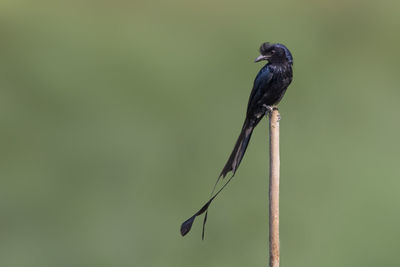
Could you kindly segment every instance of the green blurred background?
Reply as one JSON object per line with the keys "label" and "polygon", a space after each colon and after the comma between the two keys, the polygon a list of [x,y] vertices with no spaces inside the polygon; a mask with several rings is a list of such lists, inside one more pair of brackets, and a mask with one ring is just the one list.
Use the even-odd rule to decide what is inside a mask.
{"label": "green blurred background", "polygon": [[281,266],[322,266],[399,266],[400,233],[399,124],[399,91],[400,1],[229,1],[225,0],[185,1],[45,1],[1,0],[0,5],[0,217],[0,266],[248,266],[266,266],[268,257],[267,200],[268,147],[266,119],[259,125],[235,179],[211,208],[205,241],[201,242],[201,224],[199,219],[187,237],[180,237],[178,226],[204,203],[239,134],[253,80],[261,64],[253,64],[259,45],[265,41],[285,43],[294,55],[294,80],[281,104]]}

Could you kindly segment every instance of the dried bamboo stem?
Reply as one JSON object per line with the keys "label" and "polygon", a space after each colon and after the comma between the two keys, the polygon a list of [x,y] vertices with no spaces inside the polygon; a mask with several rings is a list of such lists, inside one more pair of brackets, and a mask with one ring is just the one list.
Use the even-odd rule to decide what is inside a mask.
{"label": "dried bamboo stem", "polygon": [[269,184],[269,256],[270,254],[269,265],[271,267],[279,267],[280,257],[279,225],[279,190],[280,168],[279,141],[279,125],[280,115],[278,109],[274,108],[269,114],[269,133],[270,137],[269,142],[270,146],[270,161]]}

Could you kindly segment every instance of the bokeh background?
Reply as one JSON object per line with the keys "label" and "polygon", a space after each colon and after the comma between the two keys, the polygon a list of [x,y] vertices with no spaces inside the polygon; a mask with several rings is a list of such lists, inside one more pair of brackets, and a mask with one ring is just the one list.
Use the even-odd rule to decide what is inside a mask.
{"label": "bokeh background", "polygon": [[265,41],[285,43],[294,55],[294,80],[281,104],[281,266],[322,266],[399,266],[400,233],[399,98],[400,1],[233,1],[221,0],[185,1],[181,0],[161,1],[45,1],[1,0],[0,7],[0,266],[175,266],[266,266],[268,257],[267,201],[268,183],[268,158],[267,121],[260,122],[236,177],[210,209],[206,240],[201,242],[201,222],[197,220],[190,234],[182,239],[178,227],[204,203],[239,134],[253,80],[261,64],[253,64],[260,44]]}

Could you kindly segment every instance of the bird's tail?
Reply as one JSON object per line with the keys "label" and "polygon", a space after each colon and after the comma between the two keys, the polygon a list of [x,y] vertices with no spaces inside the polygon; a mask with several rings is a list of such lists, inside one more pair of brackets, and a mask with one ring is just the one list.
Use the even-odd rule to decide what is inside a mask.
{"label": "bird's tail", "polygon": [[233,150],[229,158],[219,176],[224,178],[230,171],[232,171],[232,175],[234,175],[245,153],[252,134],[253,130],[258,123],[259,121],[257,118],[256,122],[255,120],[246,118],[245,122],[244,123],[240,134],[237,140]]}
{"label": "bird's tail", "polygon": [[[181,233],[183,237],[189,232],[196,217],[204,213],[205,211],[205,216],[203,222],[202,238],[204,239],[205,228],[206,220],[207,222],[208,209],[211,203],[223,189],[224,189],[234,176],[235,173],[244,155],[251,137],[253,130],[261,119],[262,117],[256,119],[252,119],[246,118],[244,123],[240,134],[237,140],[233,150],[229,158],[217,180],[215,184],[209,200],[204,206],[189,219],[182,223],[181,228]],[[232,175],[218,191],[214,194],[215,189],[221,177],[225,177],[232,170]]]}

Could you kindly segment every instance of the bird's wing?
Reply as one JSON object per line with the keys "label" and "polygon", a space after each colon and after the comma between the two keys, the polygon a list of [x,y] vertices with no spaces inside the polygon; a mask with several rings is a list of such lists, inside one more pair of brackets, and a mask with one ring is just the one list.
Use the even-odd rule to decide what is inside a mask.
{"label": "bird's wing", "polygon": [[267,65],[260,70],[255,79],[252,91],[250,95],[248,104],[247,113],[249,113],[250,109],[255,107],[257,102],[265,93],[265,89],[268,88],[268,84],[269,84],[273,76],[273,74]]}

